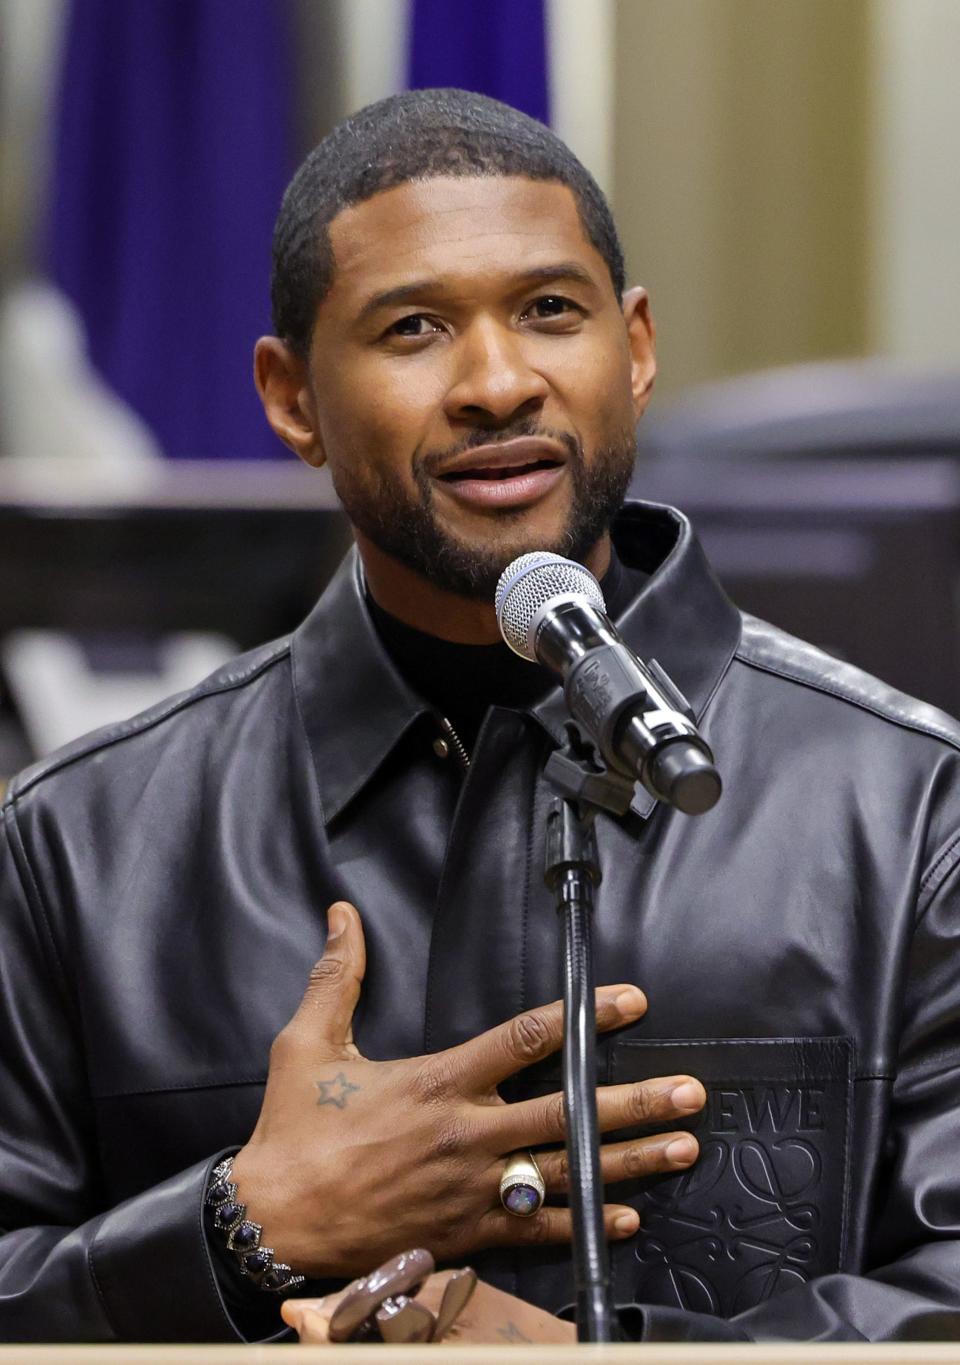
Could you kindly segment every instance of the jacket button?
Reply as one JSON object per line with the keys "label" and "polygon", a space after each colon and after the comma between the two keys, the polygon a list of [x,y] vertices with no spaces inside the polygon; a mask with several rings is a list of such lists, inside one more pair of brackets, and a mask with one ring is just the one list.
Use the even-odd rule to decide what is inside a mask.
{"label": "jacket button", "polygon": [[433,740],[432,746],[436,755],[441,759],[445,759],[449,756],[450,748],[448,743],[443,737],[438,737]]}

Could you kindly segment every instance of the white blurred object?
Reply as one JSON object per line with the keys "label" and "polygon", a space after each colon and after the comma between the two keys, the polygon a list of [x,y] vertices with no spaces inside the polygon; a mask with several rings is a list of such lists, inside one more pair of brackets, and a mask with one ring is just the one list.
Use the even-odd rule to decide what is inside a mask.
{"label": "white blurred object", "polygon": [[616,86],[614,75],[616,44],[616,14],[614,0],[548,0],[546,11],[548,43],[547,47],[552,128],[590,171],[605,194],[611,198],[613,191],[613,127]]}
{"label": "white blurred object", "polygon": [[193,686],[238,653],[238,645],[222,635],[193,632],[171,634],[157,644],[157,668],[145,673],[93,670],[81,645],[72,636],[56,631],[24,630],[9,633],[0,644],[0,665],[34,754],[40,757],[94,728],[130,717],[170,695]]}
{"label": "white blurred object", "polygon": [[68,299],[51,284],[31,280],[9,289],[0,307],[0,452],[15,458],[57,457],[74,465],[122,470],[162,458],[162,451],[148,427],[101,379],[89,362],[82,320]]}

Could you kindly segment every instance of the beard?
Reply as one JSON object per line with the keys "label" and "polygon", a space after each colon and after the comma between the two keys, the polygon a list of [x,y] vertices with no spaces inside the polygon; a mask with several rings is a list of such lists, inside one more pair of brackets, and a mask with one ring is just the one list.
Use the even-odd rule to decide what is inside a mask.
{"label": "beard", "polygon": [[554,432],[527,422],[497,433],[496,440],[538,435],[558,440],[566,447],[572,488],[570,508],[563,528],[552,536],[523,531],[526,507],[488,513],[490,530],[483,544],[468,544],[441,525],[434,509],[432,471],[467,449],[491,443],[490,431],[478,431],[452,449],[424,457],[414,468],[416,491],[411,491],[394,471],[380,471],[376,487],[367,487],[340,472],[334,479],[335,491],[351,523],[377,547],[440,588],[467,598],[492,600],[500,574],[515,557],[526,552],[546,550],[581,563],[603,535],[624,500],[634,466],[636,450],[633,430],[625,431],[600,450],[588,466],[580,442],[568,433]]}

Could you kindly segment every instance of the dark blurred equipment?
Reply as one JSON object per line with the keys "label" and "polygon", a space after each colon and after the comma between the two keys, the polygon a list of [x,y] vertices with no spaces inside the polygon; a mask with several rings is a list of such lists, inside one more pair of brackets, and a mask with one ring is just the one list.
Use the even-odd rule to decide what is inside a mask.
{"label": "dark blurred equipment", "polygon": [[641,457],[631,490],[632,496],[679,505],[690,517],[723,584],[739,606],[850,661],[900,689],[960,714],[960,659],[957,592],[960,561],[960,375],[929,375],[874,362],[798,366],[699,388],[641,428]]}
{"label": "dark blurred equipment", "polygon": [[[350,534],[327,479],[299,465],[191,463],[138,465],[121,479],[115,470],[79,478],[65,457],[60,463],[0,461],[0,642],[16,630],[55,630],[78,642],[92,671],[107,677],[125,669],[148,672],[167,635],[188,632],[215,633],[241,650],[292,630],[310,609],[350,543]],[[9,773],[31,756],[17,722],[9,675],[0,689],[0,773]]]}
{"label": "dark blurred equipment", "polygon": [[0,462],[0,635],[17,627],[51,627],[76,632],[214,630],[230,636],[244,649],[294,627],[314,602],[350,543],[349,529],[326,479],[301,466],[180,462],[139,467],[129,481],[110,476],[74,485],[65,461],[61,483],[53,484],[46,464],[41,477]]}

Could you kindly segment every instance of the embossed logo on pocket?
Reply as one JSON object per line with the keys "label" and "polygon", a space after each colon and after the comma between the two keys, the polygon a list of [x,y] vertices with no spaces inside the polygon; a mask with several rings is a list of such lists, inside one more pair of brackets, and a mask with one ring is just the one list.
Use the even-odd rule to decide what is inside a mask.
{"label": "embossed logo on pocket", "polygon": [[847,1039],[787,1039],[783,1040],[652,1041],[624,1040],[614,1050],[611,1079],[618,1082],[686,1071],[701,1078],[708,1092],[708,1103],[693,1127],[701,1143],[701,1157],[690,1171],[636,1183],[631,1199],[641,1212],[642,1225],[634,1245],[632,1273],[623,1247],[615,1256],[617,1292],[636,1302],[654,1302],[728,1317],[816,1276],[838,1269],[842,1259],[852,1045]]}

